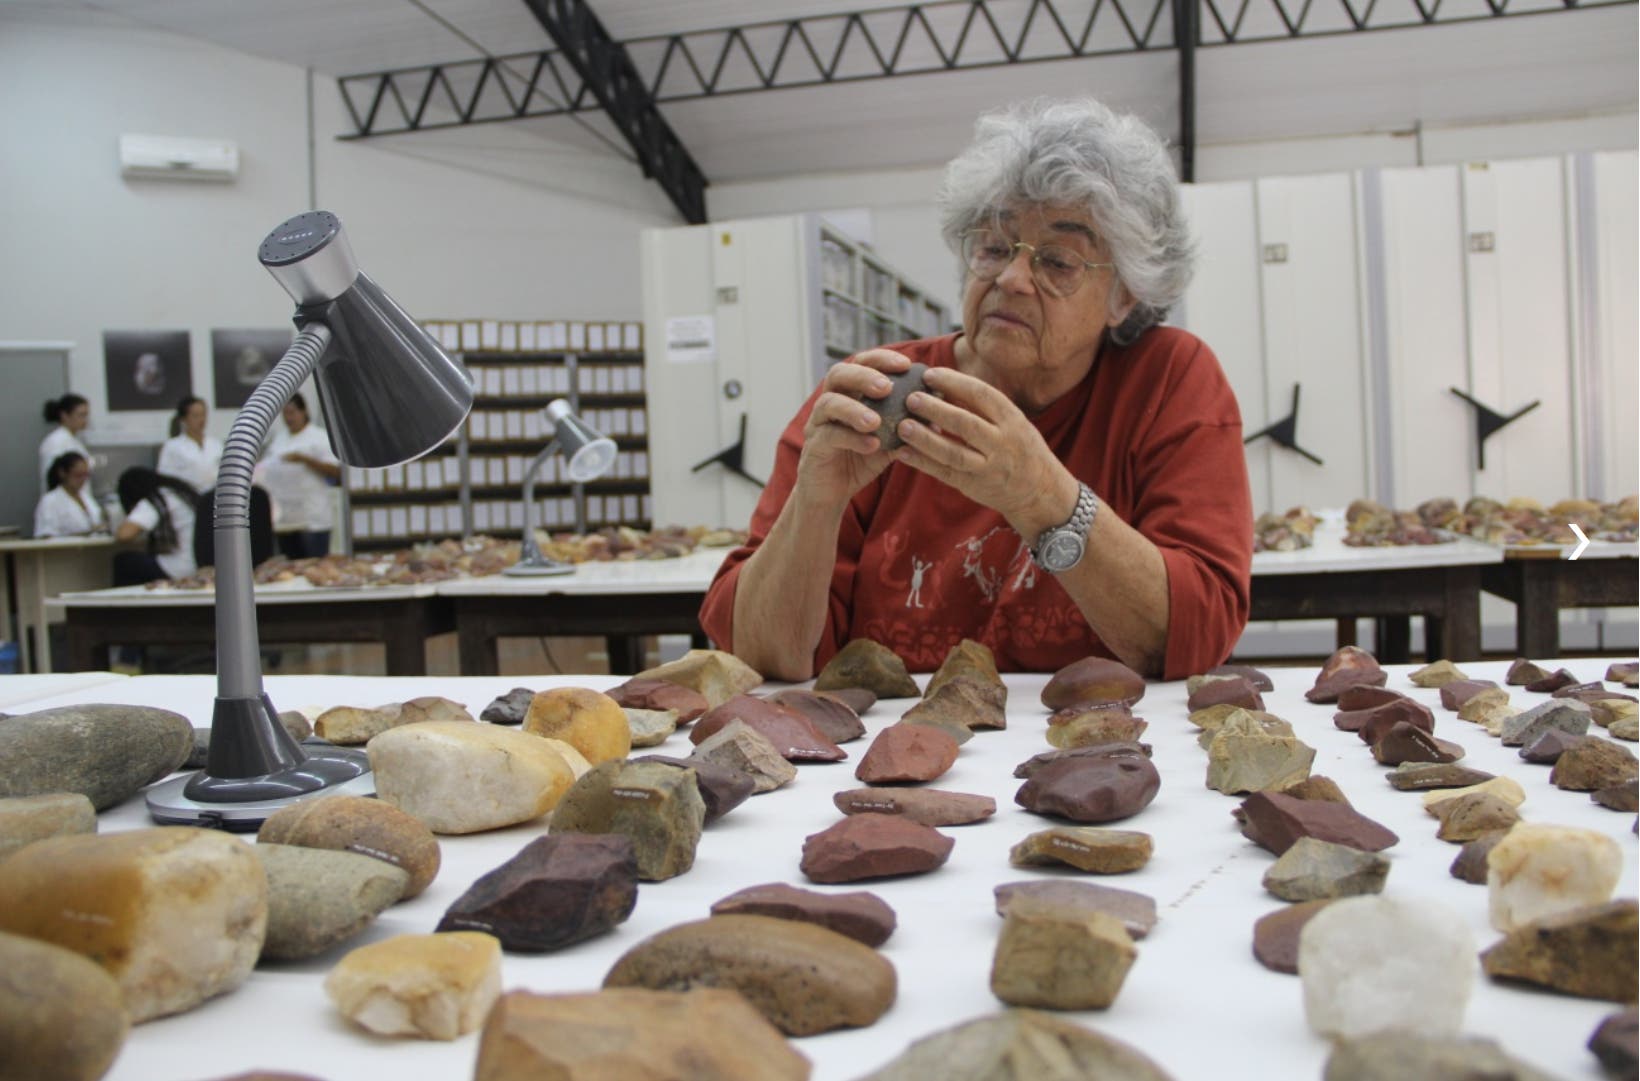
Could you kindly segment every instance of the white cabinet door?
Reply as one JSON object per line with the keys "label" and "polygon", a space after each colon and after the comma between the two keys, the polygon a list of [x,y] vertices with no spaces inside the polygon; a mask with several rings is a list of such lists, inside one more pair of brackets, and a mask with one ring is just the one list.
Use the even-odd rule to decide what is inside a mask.
{"label": "white cabinet door", "polygon": [[1584,495],[1611,502],[1640,491],[1640,452],[1635,406],[1640,399],[1640,255],[1640,179],[1636,175],[1640,157],[1633,151],[1592,154],[1577,163],[1586,176],[1580,177],[1580,190],[1591,194],[1580,210],[1579,242],[1592,247],[1579,261],[1595,278],[1584,282],[1584,371],[1588,374],[1582,414],[1589,427]]}

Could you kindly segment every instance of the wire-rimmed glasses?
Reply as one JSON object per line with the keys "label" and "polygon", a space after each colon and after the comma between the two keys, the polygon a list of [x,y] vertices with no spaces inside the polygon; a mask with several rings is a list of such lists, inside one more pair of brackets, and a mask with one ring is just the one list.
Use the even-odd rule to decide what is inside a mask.
{"label": "wire-rimmed glasses", "polygon": [[1011,240],[997,229],[972,229],[962,234],[961,256],[968,270],[981,280],[990,281],[999,277],[1022,248],[1028,253],[1033,281],[1046,293],[1056,298],[1065,298],[1076,292],[1086,281],[1090,270],[1115,269],[1114,263],[1089,262],[1073,249],[1057,244],[1037,245]]}

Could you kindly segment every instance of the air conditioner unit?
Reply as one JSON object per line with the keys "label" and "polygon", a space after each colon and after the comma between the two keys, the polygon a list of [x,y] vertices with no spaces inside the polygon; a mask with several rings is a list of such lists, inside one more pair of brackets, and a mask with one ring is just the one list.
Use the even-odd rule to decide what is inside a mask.
{"label": "air conditioner unit", "polygon": [[236,178],[239,166],[239,153],[236,143],[225,140],[129,134],[119,136],[119,156],[122,176],[129,178],[231,181]]}

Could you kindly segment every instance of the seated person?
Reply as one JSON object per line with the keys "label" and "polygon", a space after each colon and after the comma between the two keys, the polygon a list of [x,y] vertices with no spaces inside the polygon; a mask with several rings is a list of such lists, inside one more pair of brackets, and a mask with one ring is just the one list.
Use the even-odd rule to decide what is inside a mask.
{"label": "seated person", "polygon": [[35,509],[34,537],[54,537],[84,535],[106,531],[107,523],[100,506],[93,497],[89,486],[90,466],[87,458],[75,450],[60,455],[52,461],[47,471],[47,489]]}
{"label": "seated person", "polygon": [[116,541],[127,542],[146,536],[147,543],[144,551],[124,551],[116,553],[114,560],[115,586],[135,585],[162,579],[187,577],[197,571],[193,543],[198,493],[185,482],[144,467],[134,467],[121,474],[118,484],[119,498],[126,516],[114,533]]}
{"label": "seated person", "polygon": [[[982,116],[971,145],[947,167],[938,202],[942,233],[963,271],[960,332],[866,351],[832,368],[780,438],[771,479],[752,517],[748,545],[730,555],[709,590],[699,619],[706,634],[771,679],[807,680],[852,638],[871,638],[899,653],[912,671],[931,671],[964,636],[990,646],[1002,671],[1052,671],[1091,654],[1113,657],[1146,675],[1176,680],[1224,661],[1249,615],[1252,512],[1236,398],[1214,354],[1194,335],[1160,323],[1188,285],[1194,255],[1167,147],[1142,121],[1085,100],[1029,102]],[[905,445],[886,450],[875,433],[882,419],[872,405],[913,361],[928,365],[924,391],[911,394],[895,433]]]}

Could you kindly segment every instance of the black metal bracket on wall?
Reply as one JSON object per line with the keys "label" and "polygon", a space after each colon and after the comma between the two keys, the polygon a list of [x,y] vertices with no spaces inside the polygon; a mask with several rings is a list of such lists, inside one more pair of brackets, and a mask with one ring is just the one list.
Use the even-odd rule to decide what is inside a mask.
{"label": "black metal bracket on wall", "polygon": [[1300,384],[1295,383],[1293,388],[1291,408],[1287,416],[1246,437],[1244,441],[1244,445],[1262,437],[1267,437],[1279,446],[1294,451],[1317,465],[1325,465],[1322,459],[1298,445],[1296,441],[1296,428],[1301,389]]}
{"label": "black metal bracket on wall", "polygon": [[1478,470],[1485,470],[1485,443],[1491,436],[1539,406],[1542,400],[1534,400],[1511,415],[1500,414],[1457,387],[1450,387],[1450,391],[1471,405],[1475,412],[1475,433]]}
{"label": "black metal bracket on wall", "polygon": [[720,465],[729,472],[742,478],[761,488],[766,486],[766,482],[750,474],[744,467],[747,421],[747,414],[741,413],[739,420],[739,433],[737,441],[714,455],[696,464],[691,468],[691,472],[699,472],[714,464]]}

